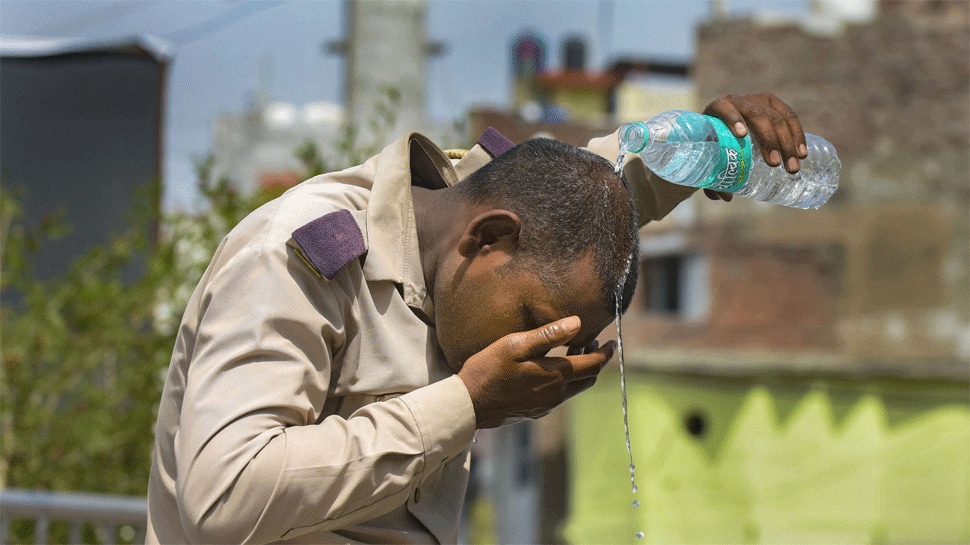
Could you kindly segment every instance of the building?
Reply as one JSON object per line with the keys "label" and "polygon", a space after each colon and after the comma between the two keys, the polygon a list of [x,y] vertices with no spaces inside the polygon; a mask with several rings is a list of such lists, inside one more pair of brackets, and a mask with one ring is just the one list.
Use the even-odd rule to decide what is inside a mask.
{"label": "building", "polygon": [[[643,530],[646,542],[796,542],[963,543],[970,539],[970,269],[968,230],[970,219],[970,50],[970,3],[946,2],[880,2],[868,20],[831,20],[818,13],[807,22],[723,18],[700,27],[692,73],[700,108],[716,96],[770,90],[793,106],[806,130],[826,136],[839,151],[843,167],[839,191],[819,211],[800,211],[739,199],[729,204],[693,197],[665,220],[642,232],[640,289],[623,323],[634,452],[640,493],[631,496],[616,383],[603,377],[592,395],[578,398],[572,414],[572,515],[565,534],[574,542],[619,541]],[[615,468],[612,478],[588,476],[589,466]],[[599,446],[612,439],[615,448],[607,453]],[[641,509],[620,509],[637,498]]]}
{"label": "building", "polygon": [[[42,244],[33,260],[37,278],[47,279],[65,272],[72,260],[124,230],[138,190],[160,183],[166,74],[172,56],[166,43],[149,36],[109,40],[64,39],[5,36],[0,41],[3,76],[0,80],[0,157],[0,179],[6,188],[22,188],[24,216],[32,228],[63,213],[61,219],[71,230],[62,237]],[[158,210],[158,191],[149,207]]]}
{"label": "building", "polygon": [[[819,211],[801,211],[739,199],[727,204],[695,196],[641,233],[640,286],[623,326],[633,456],[639,492],[631,493],[617,367],[606,370],[594,389],[574,399],[557,423],[540,421],[533,431],[540,479],[543,542],[626,542],[642,531],[647,543],[904,542],[964,543],[970,538],[970,241],[970,99],[970,4],[961,1],[911,2],[886,0],[860,3],[816,2],[817,11],[799,22],[762,17],[735,19],[723,14],[698,28],[696,57],[672,93],[645,99],[634,119],[678,106],[697,110],[717,96],[770,90],[794,107],[807,131],[823,135],[838,148],[843,166],[840,189]],[[614,85],[613,111],[551,119],[495,110],[472,112],[473,133],[492,125],[515,141],[543,133],[579,145],[629,119],[620,112],[620,89],[643,72]],[[546,515],[569,489],[565,514]],[[577,104],[559,97],[567,111]],[[567,515],[565,528],[553,521]]]}
{"label": "building", "polygon": [[347,167],[350,156],[360,151],[375,152],[407,131],[417,130],[445,142],[457,140],[454,128],[431,121],[426,110],[427,59],[444,52],[444,45],[426,40],[426,0],[345,0],[344,5],[345,38],[327,45],[328,51],[344,58],[344,104],[317,102],[300,106],[272,100],[263,90],[257,92],[251,108],[244,113],[224,113],[216,119],[213,144],[214,178],[224,177],[243,191],[276,185],[289,187],[302,180],[307,169],[295,152],[308,141],[314,144],[329,168],[338,169]]}
{"label": "building", "polygon": [[224,113],[216,117],[213,136],[214,180],[226,178],[243,191],[248,192],[258,188],[268,189],[273,186],[289,187],[302,181],[307,168],[297,154],[297,149],[311,141],[324,155],[339,140],[344,120],[344,110],[340,105],[324,102],[311,103],[301,107],[286,103],[269,101],[263,93],[258,93],[255,102],[249,110],[241,114]]}

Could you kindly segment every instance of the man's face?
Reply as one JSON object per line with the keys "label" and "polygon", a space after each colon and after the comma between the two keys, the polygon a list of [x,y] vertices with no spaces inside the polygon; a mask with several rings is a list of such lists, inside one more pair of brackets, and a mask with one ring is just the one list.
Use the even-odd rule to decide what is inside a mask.
{"label": "man's face", "polygon": [[544,284],[534,268],[527,266],[504,267],[509,262],[504,254],[495,253],[459,264],[443,279],[435,283],[435,319],[439,343],[452,369],[457,372],[468,358],[508,334],[530,330],[571,315],[578,315],[582,321],[581,330],[566,346],[584,348],[614,319],[601,297],[600,282],[593,267],[592,258],[588,255],[574,264],[562,280],[562,289],[553,289]]}

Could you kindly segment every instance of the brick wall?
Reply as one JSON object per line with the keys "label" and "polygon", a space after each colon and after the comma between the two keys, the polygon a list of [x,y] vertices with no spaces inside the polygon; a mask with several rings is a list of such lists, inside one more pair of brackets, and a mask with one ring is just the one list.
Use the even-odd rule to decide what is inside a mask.
{"label": "brick wall", "polygon": [[711,229],[699,229],[692,232],[685,250],[705,254],[710,272],[708,290],[709,309],[705,316],[689,319],[645,308],[647,286],[641,281],[630,308],[624,317],[625,340],[632,346],[695,349],[726,349],[730,351],[791,351],[832,352],[838,347],[834,327],[842,262],[838,248],[820,245],[767,244],[743,238],[729,231],[717,232]]}
{"label": "brick wall", "polygon": [[[729,205],[695,196],[689,220],[672,216],[643,231],[644,240],[672,231],[687,235],[686,251],[707,255],[709,311],[704,318],[687,320],[633,306],[624,318],[624,334],[635,365],[649,365],[658,354],[674,365],[732,365],[746,354],[770,354],[757,364],[804,370],[823,365],[812,354],[828,354],[837,368],[859,373],[875,367],[906,375],[913,368],[922,374],[965,377],[970,345],[970,1],[954,0],[917,2],[884,0],[874,22],[846,26],[837,35],[815,35],[794,24],[762,26],[750,20],[720,20],[700,27],[692,73],[697,86],[698,108],[720,95],[772,91],[793,106],[807,131],[823,135],[835,144],[844,165],[839,190],[830,203],[818,211],[798,211],[737,199]],[[615,128],[577,124],[541,125],[525,123],[507,112],[477,110],[470,119],[474,136],[491,125],[517,142],[541,132],[578,146]]]}
{"label": "brick wall", "polygon": [[[963,8],[962,25],[927,24],[905,12],[899,15],[882,15],[873,23],[846,26],[838,36],[814,36],[794,24],[761,27],[749,20],[712,21],[699,29],[694,70],[701,105],[721,95],[769,90],[793,106],[807,130],[825,135],[840,150],[840,156],[849,159],[891,149],[904,154],[937,153],[942,150],[967,150],[970,145],[970,33],[966,11],[970,2],[947,2]],[[931,2],[903,2],[904,6]]]}
{"label": "brick wall", "polygon": [[[884,1],[874,22],[846,26],[836,35],[815,35],[794,24],[760,25],[751,20],[712,21],[699,29],[694,71],[700,105],[724,94],[740,94],[765,90],[775,93],[794,108],[807,131],[825,135],[837,148],[844,167],[838,193],[820,213],[797,213],[774,207],[700,205],[701,224],[741,224],[752,246],[787,243],[797,247],[835,248],[842,265],[823,273],[825,260],[797,272],[808,254],[766,254],[744,250],[729,258],[739,263],[712,270],[713,317],[697,342],[713,342],[727,332],[725,347],[748,338],[748,344],[786,349],[829,343],[849,361],[941,362],[939,368],[965,376],[970,350],[970,159],[970,1],[954,0],[938,2]],[[831,306],[758,293],[756,285],[738,285],[727,299],[720,288],[736,267],[751,268],[750,278],[785,286],[794,277],[800,280],[787,288],[831,298]],[[775,321],[818,332],[793,336]],[[677,330],[673,329],[652,341],[672,342]],[[808,287],[813,269],[820,286]],[[687,332],[698,327],[682,324]]]}

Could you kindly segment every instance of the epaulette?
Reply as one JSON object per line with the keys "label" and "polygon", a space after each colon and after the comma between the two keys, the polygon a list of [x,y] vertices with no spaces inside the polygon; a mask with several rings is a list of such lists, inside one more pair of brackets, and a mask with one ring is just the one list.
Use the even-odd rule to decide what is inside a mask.
{"label": "epaulette", "polygon": [[[475,143],[480,146],[493,158],[503,154],[516,146],[513,142],[492,127],[488,127]],[[449,159],[461,159],[470,152],[463,149],[449,149],[444,151],[446,155]]]}
{"label": "epaulette", "polygon": [[320,217],[293,231],[291,240],[296,243],[290,245],[305,264],[310,267],[317,276],[322,276],[332,280],[337,273],[352,260],[366,253],[366,245],[360,229],[349,210],[339,210]]}
{"label": "epaulette", "polygon": [[494,158],[506,152],[515,147],[514,143],[492,127],[488,127],[479,138],[476,143],[484,149]]}

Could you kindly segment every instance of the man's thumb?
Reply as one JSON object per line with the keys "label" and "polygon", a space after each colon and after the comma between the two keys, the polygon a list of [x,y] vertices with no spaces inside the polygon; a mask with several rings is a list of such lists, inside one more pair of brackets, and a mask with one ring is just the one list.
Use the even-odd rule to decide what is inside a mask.
{"label": "man's thumb", "polygon": [[570,340],[580,331],[581,321],[578,316],[570,316],[560,320],[554,321],[539,328],[526,333],[526,338],[524,355],[530,358],[545,354],[551,349],[564,344]]}

